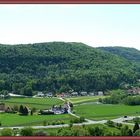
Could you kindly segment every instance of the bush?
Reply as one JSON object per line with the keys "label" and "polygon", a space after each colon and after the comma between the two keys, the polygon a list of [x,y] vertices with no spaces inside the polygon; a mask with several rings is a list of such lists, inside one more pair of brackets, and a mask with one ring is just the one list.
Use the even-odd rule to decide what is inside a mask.
{"label": "bush", "polygon": [[21,129],[20,134],[22,136],[33,136],[33,129],[29,127],[30,128],[25,128]]}
{"label": "bush", "polygon": [[43,115],[50,115],[54,114],[54,112],[48,111],[40,110],[40,114]]}
{"label": "bush", "polygon": [[40,130],[40,131],[34,133],[34,136],[47,136],[47,133],[43,131]]}
{"label": "bush", "polygon": [[110,127],[115,127],[115,123],[112,121],[108,120],[106,123],[106,125],[108,125]]}
{"label": "bush", "polygon": [[80,117],[79,121],[80,123],[85,122],[85,118],[84,117]]}
{"label": "bush", "polygon": [[1,136],[12,136],[13,132],[12,129],[6,128],[5,128],[1,130]]}
{"label": "bush", "polygon": [[56,125],[56,123],[54,122],[52,122],[52,125]]}
{"label": "bush", "polygon": [[43,121],[43,126],[46,126],[47,124],[46,120]]}

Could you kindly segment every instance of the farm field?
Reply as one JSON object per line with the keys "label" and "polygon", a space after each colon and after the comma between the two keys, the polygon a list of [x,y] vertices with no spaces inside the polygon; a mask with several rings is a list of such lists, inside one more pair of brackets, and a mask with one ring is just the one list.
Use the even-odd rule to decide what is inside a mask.
{"label": "farm field", "polygon": [[49,108],[53,106],[51,105],[58,105],[63,104],[63,101],[57,98],[9,98],[11,99],[1,100],[0,101],[0,102],[4,102],[6,105],[7,106],[22,105],[20,104],[25,105],[28,107],[31,108],[35,107],[37,109],[49,109]]}
{"label": "farm field", "polygon": [[136,115],[134,116],[140,115],[140,106],[135,106],[119,105],[103,104],[97,104],[91,105],[87,104],[85,105],[78,105],[74,107],[75,113],[76,114],[92,120],[96,120],[111,119],[124,116],[127,115],[131,116],[132,115]]}
{"label": "farm field", "polygon": [[94,102],[98,101],[99,98],[104,98],[108,96],[81,96],[79,97],[75,97],[67,98],[65,99],[73,103],[74,104],[79,104],[89,102]]}
{"label": "farm field", "polygon": [[55,122],[55,123],[59,121],[61,122],[63,121],[65,123],[69,123],[70,119],[74,118],[74,117],[68,114],[52,115],[36,115],[30,116],[32,115],[25,116],[21,116],[17,114],[3,113],[1,113],[0,116],[0,120],[2,125],[1,125],[2,127],[7,126],[30,126],[39,125],[43,125],[43,123],[45,120],[48,125],[48,123],[50,124],[54,122]]}

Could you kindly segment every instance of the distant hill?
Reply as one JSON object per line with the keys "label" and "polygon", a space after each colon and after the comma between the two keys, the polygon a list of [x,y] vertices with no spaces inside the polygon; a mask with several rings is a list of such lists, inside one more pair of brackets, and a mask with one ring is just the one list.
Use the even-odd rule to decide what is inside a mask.
{"label": "distant hill", "polygon": [[134,48],[120,47],[116,46],[118,47],[113,46],[115,47],[99,47],[96,49],[101,50],[107,52],[111,54],[119,56],[126,59],[132,63],[133,63],[133,64],[135,68],[135,70],[138,74],[139,72],[139,76],[138,76],[140,79],[140,51]]}
{"label": "distant hill", "polygon": [[140,51],[134,48],[120,47],[98,47],[99,50],[103,50],[109,52],[113,54],[115,54],[119,56],[123,57],[131,61],[139,62],[140,60]]}
{"label": "distant hill", "polygon": [[103,51],[102,52],[103,48],[98,49],[85,45],[87,44],[72,42],[50,42],[46,43],[25,44],[13,45],[6,45],[0,44],[0,91],[4,90],[13,91],[17,94],[31,95],[35,93],[32,91],[51,91],[55,93],[60,92],[66,92],[72,89],[76,91],[88,91],[105,90],[110,89],[117,88],[123,83],[132,83],[136,81],[137,75],[134,65],[129,61],[124,58],[114,54]]}

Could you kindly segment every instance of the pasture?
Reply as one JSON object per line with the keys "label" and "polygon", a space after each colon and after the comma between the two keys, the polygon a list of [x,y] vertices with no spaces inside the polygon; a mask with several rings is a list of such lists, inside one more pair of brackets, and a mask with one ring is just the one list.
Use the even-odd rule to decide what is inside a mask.
{"label": "pasture", "polygon": [[78,105],[74,107],[75,113],[76,114],[92,120],[97,120],[110,119],[120,117],[127,115],[131,116],[132,115],[136,115],[134,116],[140,115],[140,106],[132,106],[124,105],[118,104],[120,105],[103,104],[91,104],[93,105],[89,104],[85,104],[87,105]]}
{"label": "pasture", "polygon": [[19,105],[23,104],[21,105],[25,105],[30,108],[36,107],[34,108],[39,109],[49,109],[49,108],[53,106],[51,105],[58,105],[63,104],[63,101],[57,98],[9,98],[11,99],[0,100],[0,102],[4,102],[6,105],[7,106],[11,106],[11,107],[15,105],[21,106]]}
{"label": "pasture", "polygon": [[35,115],[31,116],[31,115],[26,116],[22,116],[17,114],[3,113],[1,113],[0,116],[0,121],[2,125],[1,124],[2,128],[4,126],[28,126],[39,125],[43,125],[43,123],[45,120],[48,125],[48,123],[50,124],[63,121],[65,123],[69,123],[69,121],[71,118],[75,118],[74,117],[68,114],[52,115]]}

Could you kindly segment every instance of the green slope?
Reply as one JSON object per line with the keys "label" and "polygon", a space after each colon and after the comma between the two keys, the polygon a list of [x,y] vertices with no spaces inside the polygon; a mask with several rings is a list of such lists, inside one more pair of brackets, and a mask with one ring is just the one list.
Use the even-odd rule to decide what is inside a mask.
{"label": "green slope", "polygon": [[78,91],[86,90],[87,91],[99,90],[103,90],[115,88],[118,88],[122,82],[134,82],[136,79],[136,75],[133,64],[127,60],[118,56],[102,51],[86,45],[82,43],[68,42],[69,43],[61,42],[50,42],[46,43],[25,44],[15,45],[0,45],[0,90],[6,90],[13,91],[19,94],[23,94],[27,95],[31,94],[32,90],[38,90],[60,92],[67,91],[71,89]]}

